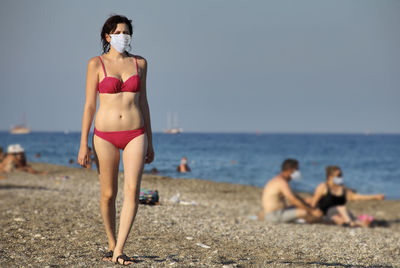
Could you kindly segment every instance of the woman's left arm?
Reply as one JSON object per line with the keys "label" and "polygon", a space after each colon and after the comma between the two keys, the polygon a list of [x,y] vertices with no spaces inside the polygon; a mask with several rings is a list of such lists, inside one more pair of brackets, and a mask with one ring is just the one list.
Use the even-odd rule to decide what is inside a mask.
{"label": "woman's left arm", "polygon": [[347,188],[346,191],[346,198],[350,201],[355,201],[372,200],[383,200],[385,199],[385,195],[383,194],[370,195],[366,195],[358,194],[351,190]]}
{"label": "woman's left arm", "polygon": [[146,59],[142,58],[138,62],[139,66],[141,67],[142,73],[141,80],[141,84],[139,100],[139,105],[141,109],[143,115],[146,132],[148,140],[148,147],[146,155],[146,163],[151,163],[154,159],[154,151],[152,141],[152,132],[151,128],[150,111],[147,99],[147,90],[146,86],[147,70],[147,63]]}

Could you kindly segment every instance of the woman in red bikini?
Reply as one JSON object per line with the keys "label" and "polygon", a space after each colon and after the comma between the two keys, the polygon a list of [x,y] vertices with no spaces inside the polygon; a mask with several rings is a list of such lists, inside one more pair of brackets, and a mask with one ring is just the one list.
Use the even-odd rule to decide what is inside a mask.
{"label": "woman in red bikini", "polygon": [[[132,257],[128,257],[122,252],[137,212],[142,172],[145,163],[152,163],[154,156],[149,109],[146,94],[147,61],[142,57],[127,53],[132,34],[132,25],[130,20],[123,16],[116,15],[108,18],[102,29],[101,36],[103,47],[103,54],[90,59],[88,63],[86,86],[86,100],[84,108],[82,124],[81,141],[78,159],[80,165],[85,166],[89,161],[88,135],[96,110],[97,94],[98,90],[99,106],[96,118],[92,145],[100,181],[100,207],[108,239],[108,250],[103,257],[103,260],[112,261],[124,265],[128,265],[134,261]],[[124,199],[120,217],[120,221],[117,240],[116,235],[115,221],[116,213],[115,202],[118,189],[118,174],[120,159],[120,148],[122,152],[122,157],[124,168]]]}

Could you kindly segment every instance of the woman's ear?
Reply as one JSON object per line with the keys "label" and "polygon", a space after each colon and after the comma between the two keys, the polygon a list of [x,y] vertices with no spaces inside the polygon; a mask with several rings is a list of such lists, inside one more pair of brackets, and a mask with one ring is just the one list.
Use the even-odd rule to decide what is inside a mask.
{"label": "woman's ear", "polygon": [[109,34],[107,33],[106,32],[105,37],[106,40],[109,44],[111,39],[111,38]]}

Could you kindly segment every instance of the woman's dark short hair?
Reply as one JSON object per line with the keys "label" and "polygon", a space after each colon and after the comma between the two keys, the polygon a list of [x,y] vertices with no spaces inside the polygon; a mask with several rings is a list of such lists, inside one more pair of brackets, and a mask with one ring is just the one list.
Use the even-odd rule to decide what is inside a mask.
{"label": "woman's dark short hair", "polygon": [[331,166],[326,166],[325,170],[326,172],[326,177],[327,179],[335,173],[333,172],[340,171],[341,171],[340,167],[335,165],[329,165]]}
{"label": "woman's dark short hair", "polygon": [[282,163],[281,170],[284,171],[292,169],[297,169],[299,165],[298,161],[295,159],[287,159]]}
{"label": "woman's dark short hair", "polygon": [[110,34],[114,32],[117,27],[118,23],[124,23],[128,26],[131,37],[133,33],[133,31],[132,20],[131,20],[124,16],[120,15],[112,15],[107,19],[102,28],[101,35],[101,40],[103,49],[103,53],[104,53],[108,52],[110,48],[110,44],[107,41],[105,37],[106,34]]}

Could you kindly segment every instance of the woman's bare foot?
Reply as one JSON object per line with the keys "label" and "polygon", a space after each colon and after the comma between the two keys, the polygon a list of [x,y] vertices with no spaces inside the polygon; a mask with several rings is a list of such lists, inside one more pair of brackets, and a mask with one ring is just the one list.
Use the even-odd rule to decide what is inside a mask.
{"label": "woman's bare foot", "polygon": [[371,223],[372,222],[368,220],[360,221],[358,220],[354,222],[354,225],[358,227],[363,227],[365,228],[370,227]]}
{"label": "woman's bare foot", "polygon": [[132,257],[128,257],[126,254],[122,253],[120,253],[114,252],[112,260],[114,263],[118,263],[124,265],[129,265],[134,262]]}
{"label": "woman's bare foot", "polygon": [[113,250],[108,250],[108,251],[104,253],[102,260],[105,261],[112,261],[113,254]]}

